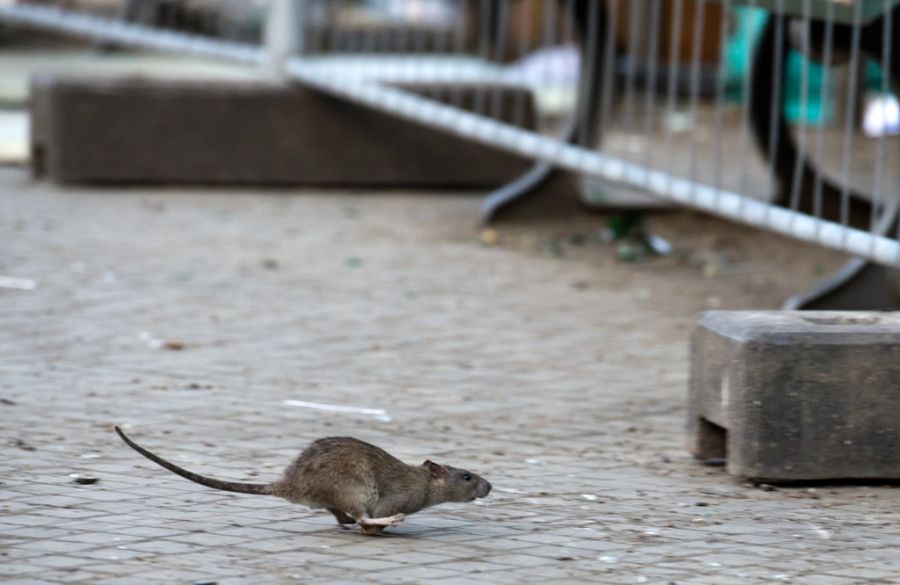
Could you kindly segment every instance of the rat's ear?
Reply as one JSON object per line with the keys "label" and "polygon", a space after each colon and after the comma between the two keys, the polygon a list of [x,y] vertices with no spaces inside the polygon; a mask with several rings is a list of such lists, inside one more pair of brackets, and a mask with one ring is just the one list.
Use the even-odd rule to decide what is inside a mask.
{"label": "rat's ear", "polygon": [[430,460],[426,460],[421,466],[429,470],[432,476],[437,479],[447,477],[448,473],[447,468],[439,464],[435,463]]}

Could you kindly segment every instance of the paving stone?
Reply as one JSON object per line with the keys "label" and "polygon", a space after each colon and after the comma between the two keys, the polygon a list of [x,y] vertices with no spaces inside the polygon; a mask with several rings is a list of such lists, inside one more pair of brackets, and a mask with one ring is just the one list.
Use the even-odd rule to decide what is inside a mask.
{"label": "paving stone", "polygon": [[410,580],[414,582],[423,579],[439,579],[442,580],[458,576],[458,572],[450,568],[442,569],[436,567],[426,566],[401,566],[391,570],[390,573],[396,580]]}
{"label": "paving stone", "polygon": [[861,567],[857,566],[834,570],[828,572],[829,575],[840,576],[856,579],[864,579],[869,581],[882,580],[888,580],[896,578],[897,574],[896,570],[865,567]]}
{"label": "paving stone", "polygon": [[0,577],[11,578],[31,573],[41,572],[39,571],[43,568],[35,564],[30,564],[22,562],[4,562],[0,568]]}
{"label": "paving stone", "polygon": [[5,542],[4,545],[16,549],[23,549],[32,552],[39,552],[44,554],[51,553],[77,553],[80,555],[85,554],[84,550],[96,547],[94,543],[79,541],[51,540],[41,540],[37,541],[22,541],[19,545],[9,542]]}
{"label": "paving stone", "polygon": [[863,312],[745,312],[712,311],[702,317],[694,335],[692,345],[692,375],[688,421],[692,453],[701,458],[727,457],[728,470],[735,475],[773,481],[864,479],[900,479],[900,427],[893,413],[900,411],[900,396],[891,390],[899,378],[895,364],[900,353],[900,316],[891,313]]}
{"label": "paving stone", "polygon": [[495,563],[504,564],[517,567],[531,567],[555,563],[554,559],[549,559],[536,554],[534,555],[529,555],[524,553],[519,554],[497,555],[492,555],[491,562]]}
{"label": "paving stone", "polygon": [[81,567],[73,569],[71,568],[60,571],[51,572],[46,575],[48,581],[54,583],[95,583],[103,579],[109,579],[108,573],[91,570],[94,567]]}
{"label": "paving stone", "polygon": [[129,576],[125,577],[121,576],[102,578],[91,582],[96,583],[99,585],[137,585],[144,584],[153,579],[152,573],[144,576]]}
{"label": "paving stone", "polygon": [[816,575],[812,576],[801,576],[791,579],[790,582],[799,585],[851,585],[859,582],[858,578],[841,577],[825,575]]}
{"label": "paving stone", "polygon": [[17,515],[8,515],[4,516],[5,524],[19,526],[23,527],[28,526],[49,526],[55,524],[55,519],[44,515],[24,515],[21,514]]}
{"label": "paving stone", "polygon": [[94,564],[92,560],[59,555],[52,556],[46,555],[39,558],[35,558],[30,561],[38,565],[57,568],[71,568]]}
{"label": "paving stone", "polygon": [[153,557],[156,553],[143,550],[133,549],[126,546],[114,546],[112,547],[106,547],[79,553],[81,557],[85,558],[108,561],[119,560]]}
{"label": "paving stone", "polygon": [[52,538],[61,537],[67,535],[67,531],[63,530],[45,527],[41,526],[42,527],[19,527],[15,529],[14,535],[19,538],[34,539]]}

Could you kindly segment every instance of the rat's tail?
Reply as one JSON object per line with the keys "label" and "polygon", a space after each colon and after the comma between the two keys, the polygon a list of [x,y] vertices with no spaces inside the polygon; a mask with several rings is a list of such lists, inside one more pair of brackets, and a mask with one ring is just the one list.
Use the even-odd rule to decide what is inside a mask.
{"label": "rat's tail", "polygon": [[274,488],[273,484],[240,483],[223,481],[199,475],[184,469],[166,460],[135,443],[116,425],[115,430],[125,443],[147,458],[174,473],[196,483],[212,488],[226,491],[251,494],[274,495]]}

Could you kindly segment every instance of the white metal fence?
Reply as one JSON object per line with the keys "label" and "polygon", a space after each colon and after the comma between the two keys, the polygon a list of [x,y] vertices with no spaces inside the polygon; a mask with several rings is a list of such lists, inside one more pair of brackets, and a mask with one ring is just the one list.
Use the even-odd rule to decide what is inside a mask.
{"label": "white metal fence", "polygon": [[[386,112],[612,184],[622,184],[720,216],[893,265],[900,265],[896,212],[898,197],[898,113],[889,93],[896,84],[900,57],[892,20],[898,0],[857,0],[851,3],[826,0],[605,0],[317,0],[273,0],[256,6],[266,21],[265,34],[246,33],[237,41],[211,26],[193,34],[157,21],[142,23],[29,4],[0,4],[0,19],[8,25],[26,26],[128,46],[228,60]],[[498,98],[504,87],[528,88],[540,115],[536,126],[525,123],[522,104]],[[475,97],[463,105],[460,88]]]}

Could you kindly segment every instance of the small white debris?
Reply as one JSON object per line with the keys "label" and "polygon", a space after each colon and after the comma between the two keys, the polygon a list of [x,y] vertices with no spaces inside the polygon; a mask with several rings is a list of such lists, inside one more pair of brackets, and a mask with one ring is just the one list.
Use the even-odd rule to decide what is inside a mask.
{"label": "small white debris", "polygon": [[664,121],[667,129],[674,133],[683,133],[694,129],[695,125],[695,121],[690,112],[676,111],[668,115]]}
{"label": "small white debris", "polygon": [[617,557],[613,556],[608,556],[604,555],[604,556],[597,557],[599,561],[609,564],[613,564],[617,562],[618,561]]}
{"label": "small white debris", "polygon": [[832,536],[830,531],[822,527],[815,525],[810,525],[810,527],[818,536],[824,540],[831,540]]}
{"label": "small white debris", "polygon": [[872,94],[865,96],[863,123],[863,128],[866,135],[870,137],[875,137],[895,135],[900,131],[900,104],[895,96],[888,95]]}
{"label": "small white debris", "polygon": [[26,278],[20,278],[4,276],[0,276],[0,288],[7,289],[29,291],[37,289],[37,282],[34,280]]}
{"label": "small white debris", "polygon": [[589,494],[582,494],[581,497],[582,498],[589,501],[595,501],[599,498],[595,495]]}
{"label": "small white debris", "polygon": [[158,338],[153,337],[148,331],[143,331],[138,334],[139,339],[146,342],[148,346],[152,349],[158,349],[162,348],[165,344],[165,340]]}
{"label": "small white debris", "polygon": [[661,255],[668,255],[672,253],[673,247],[671,243],[662,237],[655,234],[648,235],[648,244],[655,253]]}
{"label": "small white debris", "polygon": [[285,400],[284,403],[286,405],[332,412],[359,414],[372,416],[377,420],[383,422],[390,422],[393,420],[384,409],[347,406],[312,402],[296,400]]}

